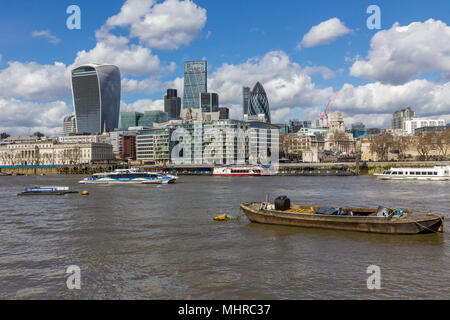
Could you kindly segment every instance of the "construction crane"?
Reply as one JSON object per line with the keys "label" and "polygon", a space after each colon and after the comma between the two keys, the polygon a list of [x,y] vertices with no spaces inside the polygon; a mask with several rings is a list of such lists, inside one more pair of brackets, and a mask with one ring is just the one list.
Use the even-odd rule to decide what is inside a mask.
{"label": "construction crane", "polygon": [[[331,113],[331,109],[339,93],[339,92],[331,99],[330,99],[322,113],[320,113],[320,117],[321,123],[323,128],[329,128],[329,114]],[[324,121],[326,118],[326,127]]]}

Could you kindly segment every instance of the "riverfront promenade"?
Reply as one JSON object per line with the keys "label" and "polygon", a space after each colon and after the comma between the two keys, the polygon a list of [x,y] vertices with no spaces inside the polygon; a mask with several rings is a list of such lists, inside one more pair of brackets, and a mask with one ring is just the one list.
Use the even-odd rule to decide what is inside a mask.
{"label": "riverfront promenade", "polygon": [[[99,165],[84,165],[72,166],[68,165],[60,166],[16,166],[0,167],[0,172],[5,173],[17,173],[29,175],[56,174],[80,174],[89,175],[94,173],[115,171],[115,169],[126,168],[127,166],[115,164],[103,164]],[[338,175],[340,176],[353,175],[356,170],[356,162],[334,162],[332,163],[280,163],[278,169],[279,175],[299,175],[300,171],[304,175],[327,175],[323,170],[330,171],[328,175]],[[414,161],[410,162],[361,162],[359,168],[359,174],[371,174],[383,171],[392,167],[431,167],[437,165],[445,165],[450,163],[447,161]],[[164,166],[150,165],[132,166],[146,170],[157,171],[161,170],[170,171],[181,173],[185,171],[188,173],[199,173],[208,174],[215,166],[203,164],[201,165],[170,165]],[[322,171],[322,174],[315,174],[316,171]],[[352,174],[341,174],[346,172],[351,172]]]}

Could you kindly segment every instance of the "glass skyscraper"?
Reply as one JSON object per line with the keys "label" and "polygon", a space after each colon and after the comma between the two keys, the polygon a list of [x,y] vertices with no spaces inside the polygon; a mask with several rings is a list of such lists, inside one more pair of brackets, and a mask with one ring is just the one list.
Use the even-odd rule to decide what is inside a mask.
{"label": "glass skyscraper", "polygon": [[255,116],[264,115],[264,119],[266,123],[271,123],[270,109],[268,99],[265,91],[263,87],[260,82],[257,82],[250,94],[248,109],[248,113],[246,113],[250,116]]}
{"label": "glass skyscraper", "polygon": [[200,93],[200,105],[203,113],[204,112],[218,112],[219,110],[219,97],[217,93]]}
{"label": "glass skyscraper", "polygon": [[180,117],[181,109],[181,98],[177,97],[177,90],[175,89],[169,89],[168,88],[167,93],[164,97],[164,111],[168,114],[170,119],[176,119]]}
{"label": "glass skyscraper", "polygon": [[73,98],[77,129],[77,133],[88,133],[92,134],[104,132],[110,132],[117,128],[119,123],[120,103],[121,87],[120,72],[118,67],[111,65],[88,64],[73,69],[71,73],[71,78]]}
{"label": "glass skyscraper", "polygon": [[207,93],[207,61],[192,61],[188,62],[185,62],[184,83],[183,110],[188,108],[195,109],[200,108],[200,93]]}
{"label": "glass skyscraper", "polygon": [[243,87],[243,113],[244,115],[248,115],[249,105],[251,92],[249,87]]}

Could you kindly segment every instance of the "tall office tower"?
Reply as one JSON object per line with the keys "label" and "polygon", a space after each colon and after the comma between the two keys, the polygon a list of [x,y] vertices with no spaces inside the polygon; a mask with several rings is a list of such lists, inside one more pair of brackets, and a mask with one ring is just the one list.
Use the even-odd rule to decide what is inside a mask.
{"label": "tall office tower", "polygon": [[184,83],[183,109],[195,109],[200,108],[200,93],[207,93],[207,61],[192,61],[190,62],[185,62]]}
{"label": "tall office tower", "polygon": [[218,112],[219,110],[219,97],[217,93],[209,93],[205,92],[207,93],[200,93],[200,97],[199,97],[201,109],[203,113],[208,112]]}
{"label": "tall office tower", "polygon": [[251,92],[249,87],[243,87],[243,113],[244,115],[248,115],[249,104]]}
{"label": "tall office tower", "polygon": [[229,118],[229,108],[224,107],[220,107],[219,110],[219,120],[228,120]]}
{"label": "tall office tower", "polygon": [[140,119],[144,114],[140,112],[121,112],[120,117],[120,129],[123,130],[128,130],[128,128],[133,127],[137,127]]}
{"label": "tall office tower", "polygon": [[167,93],[164,97],[164,111],[168,114],[169,118],[174,119],[180,118],[181,110],[181,98],[177,96],[177,90],[175,89],[169,89],[168,88]]}
{"label": "tall office tower", "polygon": [[74,68],[71,73],[71,81],[77,129],[77,133],[88,133],[92,134],[104,132],[110,132],[117,128],[119,123],[120,103],[121,88],[120,71],[118,67],[111,65],[89,64]]}
{"label": "tall office tower", "polygon": [[268,99],[265,91],[263,87],[260,82],[257,82],[252,91],[251,91],[249,107],[249,113],[248,111],[249,116],[257,116],[260,118],[264,117],[264,122],[271,123],[270,111]]}
{"label": "tall office tower", "polygon": [[75,115],[68,115],[70,116],[66,116],[63,120],[63,131],[62,135],[64,136],[68,136],[76,133],[76,122]]}
{"label": "tall office tower", "polygon": [[397,111],[393,114],[393,118],[391,122],[391,129],[401,129],[405,130],[405,122],[408,120],[413,120],[415,117],[415,112],[409,107],[406,108],[398,111]]}

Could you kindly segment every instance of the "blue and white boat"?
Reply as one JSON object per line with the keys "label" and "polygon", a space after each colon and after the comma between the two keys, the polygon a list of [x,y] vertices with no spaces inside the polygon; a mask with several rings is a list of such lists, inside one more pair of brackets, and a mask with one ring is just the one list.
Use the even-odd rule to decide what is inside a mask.
{"label": "blue and white boat", "polygon": [[118,169],[113,172],[109,173],[101,173],[95,174],[90,178],[86,178],[80,181],[79,180],[79,184],[165,184],[174,183],[177,179],[177,177],[171,175],[153,172],[140,172],[136,170],[132,169]]}
{"label": "blue and white boat", "polygon": [[34,186],[30,187],[27,187],[24,192],[17,194],[20,195],[62,195],[74,193],[78,193],[78,191],[71,191],[69,187],[53,186]]}

